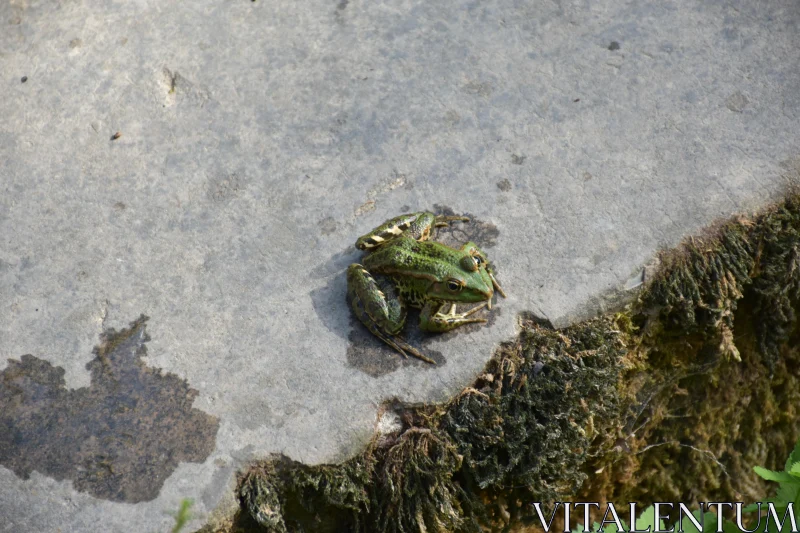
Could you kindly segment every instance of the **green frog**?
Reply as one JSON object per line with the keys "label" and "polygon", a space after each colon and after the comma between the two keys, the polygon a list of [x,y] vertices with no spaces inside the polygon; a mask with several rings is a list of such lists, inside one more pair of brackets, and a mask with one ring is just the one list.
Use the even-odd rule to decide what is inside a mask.
{"label": "green frog", "polygon": [[[376,336],[407,358],[407,353],[432,364],[436,363],[400,337],[406,319],[408,306],[420,308],[420,329],[431,332],[445,332],[466,324],[487,322],[485,318],[471,317],[484,306],[491,310],[494,291],[505,297],[504,292],[495,278],[485,255],[474,242],[469,242],[457,249],[429,240],[434,228],[447,226],[454,221],[469,222],[467,217],[435,215],[426,211],[394,217],[357,240],[356,247],[367,252],[362,265],[355,263],[349,266],[347,272],[347,300],[358,319]],[[457,313],[456,304],[480,303],[464,313]]]}

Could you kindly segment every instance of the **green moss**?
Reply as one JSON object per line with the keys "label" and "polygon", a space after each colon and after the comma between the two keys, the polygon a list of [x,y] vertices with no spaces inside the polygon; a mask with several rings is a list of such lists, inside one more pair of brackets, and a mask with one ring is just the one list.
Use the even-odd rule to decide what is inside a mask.
{"label": "green moss", "polygon": [[256,522],[269,530],[278,533],[287,532],[284,520],[282,502],[283,498],[282,491],[286,490],[285,483],[277,474],[278,470],[275,463],[267,463],[261,468],[250,472],[241,483],[240,490],[240,496],[242,503]]}
{"label": "green moss", "polygon": [[621,380],[632,410],[620,426],[619,441],[603,443],[607,447],[586,465],[588,471],[600,472],[583,485],[580,497],[621,502],[690,501],[754,500],[765,494],[766,486],[752,470],[752,465],[779,465],[800,434],[800,358],[797,311],[800,300],[798,251],[800,247],[800,197],[794,195],[753,219],[740,218],[719,226],[712,235],[691,239],[679,249],[664,255],[661,273],[631,311],[631,319],[641,329],[630,338],[627,360],[630,369]]}
{"label": "green moss", "polygon": [[794,195],[754,220],[738,219],[721,226],[712,237],[691,239],[677,251],[665,255],[665,263],[661,273],[641,299],[639,313],[658,313],[657,325],[660,333],[682,336],[698,332],[708,335],[717,335],[721,341],[729,342],[733,326],[733,318],[745,290],[750,289],[754,307],[753,312],[759,319],[756,329],[759,347],[765,363],[772,369],[779,355],[779,347],[787,341],[796,319],[795,310],[800,291],[800,197]]}
{"label": "green moss", "polygon": [[486,371],[473,388],[464,392],[444,410],[440,423],[465,459],[457,482],[479,493],[492,523],[517,519],[529,513],[530,509],[520,503],[551,500],[572,493],[580,487],[586,476],[582,468],[593,439],[609,420],[618,418],[619,396],[616,385],[622,368],[621,361],[625,351],[620,332],[611,318],[600,318],[559,332],[528,319],[523,319],[521,335],[515,343],[504,345],[488,365]]}
{"label": "green moss", "polygon": [[426,524],[426,530],[439,533],[458,530],[466,526],[463,504],[469,505],[469,497],[453,479],[461,466],[462,460],[451,440],[443,433],[423,428],[410,428],[398,437],[397,442],[387,448],[381,463],[382,467],[371,488],[372,512],[366,525],[365,531],[410,532],[420,531],[418,524]]}
{"label": "green moss", "polygon": [[327,465],[309,467],[282,457],[277,457],[253,469],[241,480],[239,493],[243,506],[257,523],[274,532],[297,531],[339,531],[337,524],[348,523],[358,529],[363,514],[369,507],[369,489],[374,471],[374,456],[369,449],[362,454],[340,465]]}
{"label": "green moss", "polygon": [[744,499],[763,496],[764,484],[751,471],[752,465],[778,466],[800,433],[800,357],[796,310],[800,301],[800,198],[795,195],[755,218],[732,220],[662,256],[662,268],[638,300],[624,311],[557,331],[530,317],[521,317],[520,337],[501,346],[475,383],[445,405],[398,410],[404,425],[398,433],[375,439],[362,454],[342,464],[308,467],[279,458],[255,467],[241,480],[240,493],[243,509],[267,531],[348,531],[391,532],[476,531],[519,527],[531,518],[530,502],[585,498],[591,501],[639,502]]}

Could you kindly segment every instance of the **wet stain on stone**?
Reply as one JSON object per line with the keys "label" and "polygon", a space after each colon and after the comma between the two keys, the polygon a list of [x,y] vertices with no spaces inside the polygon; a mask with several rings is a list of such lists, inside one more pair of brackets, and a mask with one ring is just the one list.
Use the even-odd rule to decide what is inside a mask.
{"label": "wet stain on stone", "polygon": [[492,85],[488,82],[482,82],[475,80],[469,80],[463,87],[463,89],[466,93],[476,95],[482,97],[487,97],[491,95],[493,91]]}
{"label": "wet stain on stone", "polygon": [[746,107],[748,105],[749,101],[745,95],[738,91],[736,91],[727,98],[725,104],[728,109],[734,112],[741,113]]}
{"label": "wet stain on stone", "polygon": [[349,0],[339,0],[336,6],[335,15],[336,22],[339,24],[344,24],[345,20],[344,17],[344,13],[349,3]]}
{"label": "wet stain on stone", "polygon": [[526,156],[522,155],[512,154],[511,156],[511,160],[512,164],[518,165],[522,165],[524,162],[526,158]]}
{"label": "wet stain on stone", "polygon": [[497,188],[504,192],[509,192],[507,191],[511,190],[512,186],[511,182],[507,179],[504,179],[498,182],[497,183]]}
{"label": "wet stain on stone", "polygon": [[334,218],[329,216],[319,221],[318,225],[323,235],[329,235],[335,232],[338,227],[338,224]]}
{"label": "wet stain on stone", "polygon": [[236,197],[245,188],[247,184],[245,179],[236,172],[225,175],[218,175],[209,179],[207,183],[207,195],[208,199],[215,203],[225,203]]}
{"label": "wet stain on stone", "polygon": [[156,499],[164,482],[181,462],[203,462],[214,449],[219,420],[191,406],[198,392],[176,375],[146,366],[142,360],[146,353],[145,343],[149,340],[145,330],[146,317],[142,316],[129,327],[118,332],[110,328],[101,335],[101,344],[94,349],[95,358],[86,365],[91,374],[91,386],[68,390],[65,385],[64,369],[32,355],[23,355],[19,361],[10,360],[7,368],[0,373],[0,463],[25,480],[34,470],[58,480],[71,479],[75,489],[106,500],[134,503]]}
{"label": "wet stain on stone", "polygon": [[[466,325],[445,333],[427,333],[418,328],[420,309],[409,308],[405,326],[401,335],[407,342],[435,361],[436,365],[431,365],[412,356],[405,358],[372,334],[352,313],[342,296],[343,306],[349,314],[349,342],[346,356],[349,365],[356,368],[373,377],[380,377],[407,366],[414,366],[424,370],[431,370],[446,364],[446,360],[442,352],[430,348],[434,340],[441,341],[493,325],[501,311],[497,306],[499,297],[495,295],[493,310],[481,310],[477,316],[488,319],[488,323]],[[492,224],[481,220],[468,213],[456,213],[449,207],[436,204],[431,211],[437,214],[448,215],[462,215],[471,218],[469,223],[454,223],[449,227],[437,229],[433,240],[457,248],[469,241],[474,241],[482,250],[494,246],[500,231]],[[460,305],[459,312],[471,307]],[[493,266],[496,274],[502,283],[497,268]]]}
{"label": "wet stain on stone", "polygon": [[460,122],[461,118],[458,112],[454,110],[448,110],[445,115],[445,119],[449,124],[454,125]]}
{"label": "wet stain on stone", "polygon": [[[448,227],[438,229],[434,239],[449,246],[457,248],[470,241],[475,242],[480,248],[484,249],[491,248],[497,244],[497,239],[499,236],[499,231],[495,225],[489,222],[483,221],[468,212],[461,213],[457,213],[452,209],[446,206],[438,204],[434,204],[432,212],[442,215],[462,215],[469,218],[471,222],[463,223],[456,223],[452,224]],[[491,255],[489,259],[491,262]]]}
{"label": "wet stain on stone", "polygon": [[611,41],[607,48],[609,49],[607,50],[614,51],[619,50],[621,47],[619,42],[615,41]]}

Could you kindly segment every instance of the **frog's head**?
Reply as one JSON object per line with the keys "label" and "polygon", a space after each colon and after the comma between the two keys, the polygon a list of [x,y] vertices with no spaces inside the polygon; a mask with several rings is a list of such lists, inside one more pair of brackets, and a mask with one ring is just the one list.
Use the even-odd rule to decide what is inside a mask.
{"label": "frog's head", "polygon": [[471,303],[491,300],[494,294],[494,287],[492,278],[486,268],[485,257],[479,257],[468,252],[464,252],[463,256],[456,262],[452,263],[442,278],[431,285],[428,294],[431,298],[446,301]]}

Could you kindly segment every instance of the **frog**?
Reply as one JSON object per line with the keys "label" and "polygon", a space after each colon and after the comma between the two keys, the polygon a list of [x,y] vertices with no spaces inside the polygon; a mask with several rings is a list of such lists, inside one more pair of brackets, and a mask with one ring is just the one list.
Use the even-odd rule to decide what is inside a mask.
{"label": "frog", "polygon": [[[495,292],[505,298],[506,294],[498,282],[485,253],[473,242],[467,242],[457,249],[431,239],[435,228],[446,227],[455,222],[469,222],[470,218],[456,215],[438,215],[427,211],[400,215],[390,219],[356,240],[355,247],[367,253],[360,263],[352,263],[347,270],[347,301],[356,317],[370,332],[406,358],[409,354],[430,364],[436,363],[405,340],[401,334],[406,322],[408,307],[421,309],[419,324],[421,330],[429,332],[446,332],[468,324],[486,323],[487,319],[473,315],[484,308],[491,310]],[[478,304],[463,313],[457,313],[457,304]]]}

